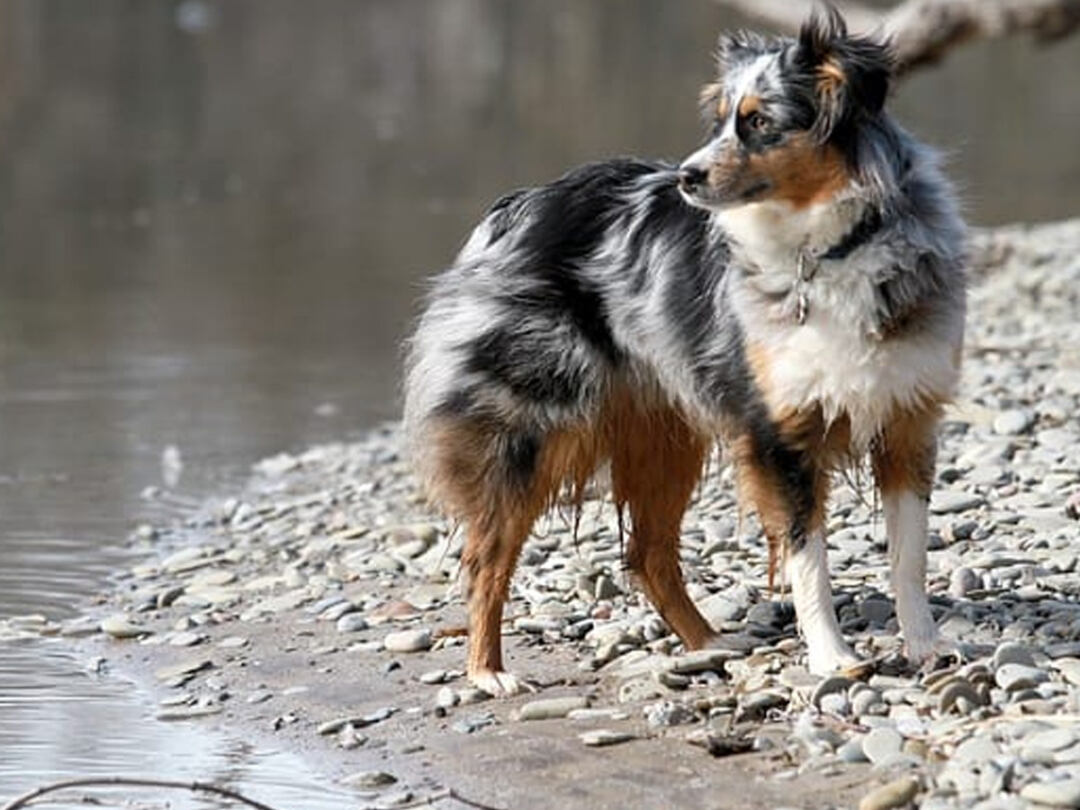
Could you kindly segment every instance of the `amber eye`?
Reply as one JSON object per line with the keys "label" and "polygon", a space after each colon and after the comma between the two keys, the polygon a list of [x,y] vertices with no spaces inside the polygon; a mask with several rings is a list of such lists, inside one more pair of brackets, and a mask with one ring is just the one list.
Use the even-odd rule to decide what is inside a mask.
{"label": "amber eye", "polygon": [[746,124],[749,129],[760,132],[764,130],[768,127],[770,122],[765,116],[757,112],[753,112],[746,120]]}

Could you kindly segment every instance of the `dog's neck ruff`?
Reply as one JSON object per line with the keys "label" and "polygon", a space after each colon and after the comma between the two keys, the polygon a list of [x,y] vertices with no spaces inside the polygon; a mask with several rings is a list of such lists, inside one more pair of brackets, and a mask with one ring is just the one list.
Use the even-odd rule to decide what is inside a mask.
{"label": "dog's neck ruff", "polygon": [[883,220],[880,210],[875,206],[869,206],[856,224],[844,237],[827,249],[815,251],[806,246],[799,248],[796,260],[796,277],[795,281],[796,303],[795,317],[798,324],[803,325],[806,321],[809,308],[809,286],[817,272],[822,261],[841,261],[873,238],[883,225]]}
{"label": "dog's neck ruff", "polygon": [[856,198],[848,198],[814,210],[788,211],[782,208],[765,208],[754,205],[720,214],[716,223],[731,242],[740,259],[741,273],[758,296],[780,308],[774,311],[774,317],[801,325],[807,322],[812,282],[825,262],[842,262],[871,241],[884,226],[884,218],[879,207],[864,204]]}

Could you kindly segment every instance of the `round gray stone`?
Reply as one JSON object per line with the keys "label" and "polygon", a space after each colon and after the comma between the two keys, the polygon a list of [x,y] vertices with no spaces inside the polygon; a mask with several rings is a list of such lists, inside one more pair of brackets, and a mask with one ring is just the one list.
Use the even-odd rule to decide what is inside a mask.
{"label": "round gray stone", "polygon": [[384,639],[384,647],[387,651],[403,653],[417,652],[426,650],[431,647],[433,640],[431,631],[425,628],[394,632],[389,634]]}
{"label": "round gray stone", "polygon": [[862,739],[863,752],[870,761],[876,764],[889,758],[901,752],[903,741],[902,737],[896,730],[886,727],[880,727],[872,730]]}

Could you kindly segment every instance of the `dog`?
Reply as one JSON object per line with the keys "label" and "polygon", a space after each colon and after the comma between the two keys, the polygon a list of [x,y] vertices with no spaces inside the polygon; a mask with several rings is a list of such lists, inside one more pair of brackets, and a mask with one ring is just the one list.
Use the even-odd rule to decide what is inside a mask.
{"label": "dog", "polygon": [[828,5],[810,16],[795,38],[770,38],[743,32],[720,36],[717,79],[702,91],[702,107],[711,129],[705,144],[678,165],[621,158],[582,166],[550,184],[509,193],[490,207],[451,266],[435,279],[407,353],[404,422],[417,469],[429,495],[466,531],[461,563],[468,582],[468,679],[492,695],[513,694],[526,685],[502,666],[500,624],[516,560],[535,520],[566,490],[580,509],[585,486],[607,465],[613,501],[631,520],[625,562],[663,619],[691,651],[717,638],[686,592],[678,556],[680,521],[714,443],[734,466],[739,502],[757,513],[768,541],[771,567],[785,572],[814,674],[857,666],[859,660],[843,638],[831,600],[825,541],[826,508],[832,474],[868,457],[883,506],[898,620],[909,660],[923,662],[941,645],[925,591],[928,506],[934,475],[937,425],[958,381],[965,315],[965,228],[936,154],[904,131],[884,109],[894,63],[886,43],[848,33],[842,16]]}

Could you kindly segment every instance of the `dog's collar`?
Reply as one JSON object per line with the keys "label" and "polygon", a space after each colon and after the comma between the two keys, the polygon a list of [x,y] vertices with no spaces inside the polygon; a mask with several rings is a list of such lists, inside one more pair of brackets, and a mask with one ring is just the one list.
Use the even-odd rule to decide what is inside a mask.
{"label": "dog's collar", "polygon": [[851,230],[838,242],[824,251],[814,252],[805,247],[798,252],[796,280],[797,304],[796,318],[799,325],[805,324],[808,313],[808,297],[809,284],[818,271],[821,261],[836,261],[845,259],[857,249],[870,241],[883,225],[883,220],[880,210],[875,206],[871,206],[864,213],[862,217]]}

